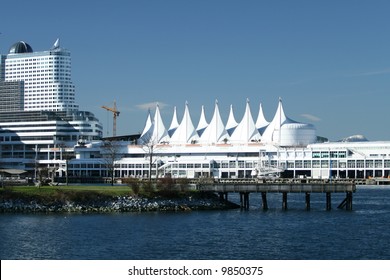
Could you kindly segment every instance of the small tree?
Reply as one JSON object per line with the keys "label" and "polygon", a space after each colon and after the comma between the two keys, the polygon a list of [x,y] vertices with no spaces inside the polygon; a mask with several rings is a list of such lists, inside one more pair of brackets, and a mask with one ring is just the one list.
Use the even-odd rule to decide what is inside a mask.
{"label": "small tree", "polygon": [[102,156],[108,175],[111,179],[111,185],[114,185],[115,172],[115,168],[116,162],[122,158],[122,153],[120,153],[120,150],[121,146],[119,142],[112,140],[105,140],[104,142],[103,140],[102,152]]}
{"label": "small tree", "polygon": [[39,167],[37,171],[37,185],[39,189],[41,186],[46,185],[48,179],[49,173],[49,168],[47,167]]}
{"label": "small tree", "polygon": [[[155,141],[151,135],[148,137],[144,137],[141,141],[142,148],[144,151],[149,160],[149,169],[148,180],[150,185],[152,178],[152,167],[155,162],[157,165],[157,159],[155,156],[155,155],[157,148],[157,141]],[[158,168],[157,166],[156,175],[156,180],[158,176]]]}

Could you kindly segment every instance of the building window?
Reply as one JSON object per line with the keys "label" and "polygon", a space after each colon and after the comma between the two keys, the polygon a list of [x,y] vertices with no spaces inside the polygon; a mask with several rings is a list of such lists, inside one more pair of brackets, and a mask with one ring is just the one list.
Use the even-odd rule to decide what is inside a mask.
{"label": "building window", "polygon": [[322,160],[321,163],[321,168],[328,168],[329,166],[329,161],[327,160]]}
{"label": "building window", "polygon": [[312,152],[312,157],[315,158],[320,158],[321,157],[321,153],[316,151],[317,152]]}
{"label": "building window", "polygon": [[320,168],[320,161],[318,160],[313,160],[312,163],[313,168]]}
{"label": "building window", "polygon": [[328,158],[329,157],[329,153],[327,152],[321,152],[321,158]]}
{"label": "building window", "polygon": [[346,151],[341,151],[338,153],[338,157],[341,158],[346,158]]}
{"label": "building window", "polygon": [[374,166],[373,160],[367,160],[366,163],[366,168],[373,168]]}
{"label": "building window", "polygon": [[302,165],[302,161],[299,161],[299,160],[295,162],[295,168],[302,168],[303,164]]}

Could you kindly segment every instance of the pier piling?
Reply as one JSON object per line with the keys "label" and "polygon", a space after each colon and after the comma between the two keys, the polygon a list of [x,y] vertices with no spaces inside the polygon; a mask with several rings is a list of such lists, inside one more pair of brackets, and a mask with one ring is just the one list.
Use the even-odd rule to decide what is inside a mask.
{"label": "pier piling", "polygon": [[247,192],[240,192],[240,206],[242,210],[249,210],[249,193]]}
{"label": "pier piling", "polygon": [[352,192],[347,192],[347,196],[346,194],[347,197],[346,210],[352,210]]}
{"label": "pier piling", "polygon": [[267,193],[265,192],[263,192],[261,193],[262,197],[262,209],[264,210],[268,210],[267,195]]}
{"label": "pier piling", "polygon": [[283,192],[283,197],[282,208],[283,210],[287,210],[287,192]]}
{"label": "pier piling", "polygon": [[348,210],[352,210],[352,193],[351,191],[347,191],[346,193],[346,197],[340,204],[337,208],[341,209],[345,207],[347,211]]}
{"label": "pier piling", "polygon": [[220,201],[228,201],[228,192],[219,192],[219,195]]}
{"label": "pier piling", "polygon": [[305,202],[306,210],[310,210],[310,192],[306,192],[305,197]]}
{"label": "pier piling", "polygon": [[330,192],[326,192],[326,210],[329,210],[327,211],[331,210],[331,194]]}

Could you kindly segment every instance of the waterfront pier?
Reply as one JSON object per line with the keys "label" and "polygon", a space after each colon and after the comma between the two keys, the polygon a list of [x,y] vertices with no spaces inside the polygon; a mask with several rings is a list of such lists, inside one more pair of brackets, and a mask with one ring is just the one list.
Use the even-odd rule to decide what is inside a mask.
{"label": "waterfront pier", "polygon": [[273,180],[243,179],[239,180],[225,179],[220,179],[216,180],[200,181],[196,184],[197,190],[219,193],[221,199],[228,200],[228,193],[239,193],[240,197],[240,205],[242,210],[249,210],[250,202],[249,198],[251,193],[260,193],[262,202],[262,210],[269,210],[267,196],[268,193],[282,193],[282,210],[288,210],[288,193],[301,193],[305,195],[305,209],[310,211],[311,194],[316,193],[321,193],[325,194],[325,204],[326,210],[332,210],[331,197],[331,193],[346,193],[345,199],[338,205],[339,209],[344,208],[347,210],[352,210],[352,203],[353,193],[356,192],[356,184],[362,184],[362,182],[358,182],[351,180],[309,180],[281,179]]}

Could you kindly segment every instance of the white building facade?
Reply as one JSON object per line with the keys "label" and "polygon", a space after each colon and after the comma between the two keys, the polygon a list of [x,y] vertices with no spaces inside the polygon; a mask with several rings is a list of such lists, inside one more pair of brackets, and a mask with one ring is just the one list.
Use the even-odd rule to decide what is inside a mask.
{"label": "white building facade", "polygon": [[[280,99],[272,122],[265,121],[261,105],[255,122],[250,111],[249,101],[247,101],[245,113],[238,124],[235,120],[232,106],[226,126],[221,119],[217,101],[211,121],[206,121],[202,112],[197,126],[193,125],[187,103],[180,124],[177,120],[176,110],[174,110],[172,119],[175,129],[170,129],[168,134],[161,117],[158,105],[153,118],[149,114],[142,134],[138,142],[119,142],[118,151],[120,156],[116,162],[115,173],[116,178],[134,177],[139,178],[157,177],[188,178],[243,178],[266,177],[268,172],[277,172],[280,176],[290,178],[355,178],[360,179],[372,177],[386,179],[390,178],[390,141],[373,142],[352,138],[345,142],[332,142],[318,143],[314,126],[297,122],[287,117],[284,110]],[[77,159],[70,162],[69,169],[71,176],[82,177],[108,177],[104,161],[104,151],[100,141],[83,147],[76,149]],[[197,132],[199,127],[203,128],[201,133]],[[153,155],[149,152],[153,145]]]}
{"label": "white building facade", "polygon": [[92,112],[80,111],[75,101],[75,89],[71,77],[71,55],[69,51],[61,48],[58,39],[49,51],[34,52],[30,45],[22,41],[13,44],[6,55],[0,55],[0,169],[15,169],[26,171],[26,176],[34,177],[39,169],[48,169],[54,174],[67,159],[74,157],[74,146],[81,141],[99,141],[102,137],[103,126]]}
{"label": "white building facade", "polygon": [[5,64],[3,73],[6,82],[11,81],[24,81],[24,111],[35,111],[44,110],[57,111],[78,110],[78,106],[75,102],[75,88],[71,79],[71,56],[69,51],[60,47],[58,39],[49,51],[34,52],[30,45],[22,41],[15,43],[10,49],[3,62]]}

